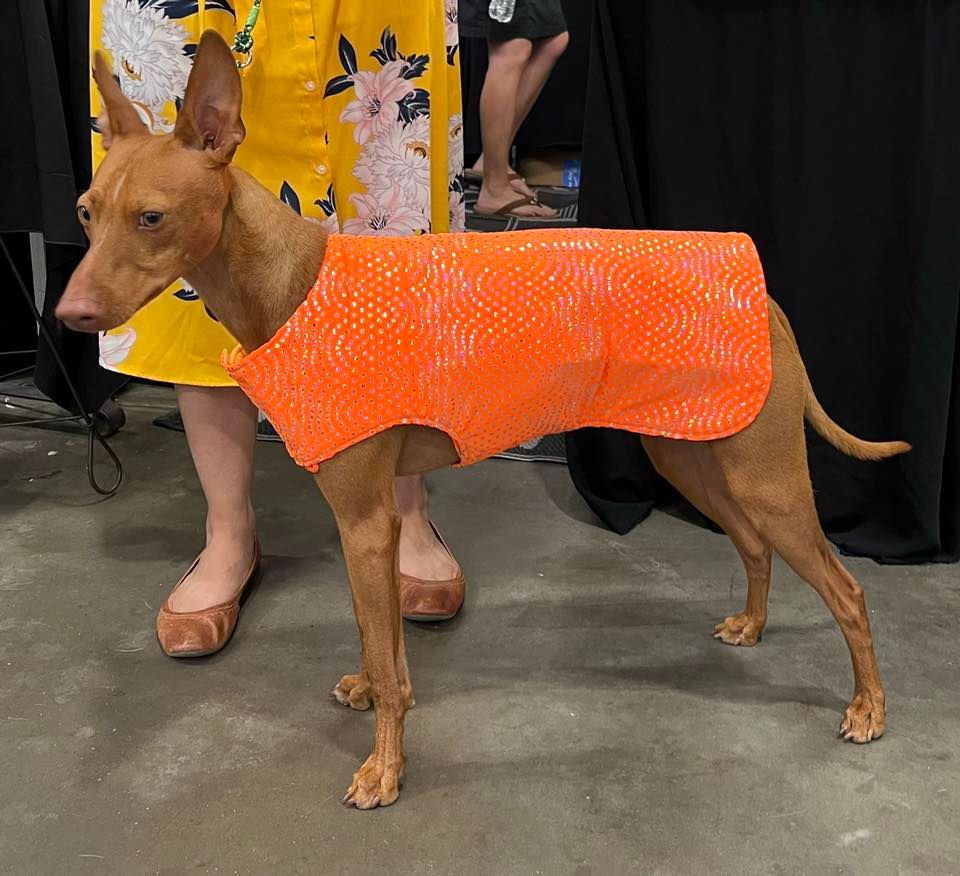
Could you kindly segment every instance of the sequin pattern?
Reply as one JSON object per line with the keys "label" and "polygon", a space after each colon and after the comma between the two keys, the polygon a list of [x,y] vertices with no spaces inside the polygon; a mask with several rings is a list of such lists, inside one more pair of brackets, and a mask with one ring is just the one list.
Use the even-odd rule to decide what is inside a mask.
{"label": "sequin pattern", "polygon": [[595,425],[688,440],[710,440],[732,435],[752,422],[764,403],[772,377],[765,281],[751,238],[743,234],[565,229],[493,234],[475,233],[395,238],[332,236],[317,280],[303,304],[270,342],[248,355],[226,357],[226,370],[271,420],[297,463],[309,469],[362,439],[397,424],[419,424],[443,430],[455,443],[464,466],[536,437]]}

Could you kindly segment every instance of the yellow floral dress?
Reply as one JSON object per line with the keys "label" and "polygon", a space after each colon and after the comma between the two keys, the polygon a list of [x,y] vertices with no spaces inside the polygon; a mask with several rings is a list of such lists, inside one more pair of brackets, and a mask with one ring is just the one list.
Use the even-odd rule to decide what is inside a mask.
{"label": "yellow floral dress", "polygon": [[[243,70],[245,139],[234,160],[296,211],[330,229],[357,234],[402,235],[463,230],[462,137],[457,41],[457,0],[352,0],[262,0],[251,64]],[[106,54],[123,90],[154,132],[171,132],[201,32],[217,29],[229,42],[247,17],[252,0],[91,0],[91,45]],[[236,344],[185,283],[175,284],[125,325],[101,337],[101,364],[129,375],[176,383],[212,386],[233,384],[219,364],[219,352]],[[104,157],[99,135],[93,134],[94,164]],[[91,88],[92,118],[99,113],[99,95]]]}

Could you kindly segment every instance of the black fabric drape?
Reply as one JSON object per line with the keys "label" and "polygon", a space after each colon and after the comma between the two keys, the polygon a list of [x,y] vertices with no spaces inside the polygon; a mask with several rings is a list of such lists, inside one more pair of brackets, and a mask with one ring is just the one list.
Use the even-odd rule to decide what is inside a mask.
{"label": "black fabric drape", "polygon": [[[582,0],[562,0],[571,43],[549,78],[543,91],[517,136],[516,143],[520,148],[533,149],[549,147],[579,149],[583,130],[585,92],[592,13],[591,4]],[[478,155],[482,150],[479,122],[479,101],[487,66],[487,48],[485,39],[462,37],[460,51],[463,104],[465,153],[469,156]]]}
{"label": "black fabric drape", "polygon": [[[0,233],[40,231],[45,239],[47,280],[44,317],[88,410],[95,410],[125,379],[98,367],[97,338],[64,331],[51,315],[86,245],[73,208],[77,194],[88,186],[90,174],[88,74],[88,3],[83,0],[8,0],[0,5],[0,57],[5,58],[3,86],[0,90],[0,115],[6,127],[0,141]],[[75,407],[49,351],[41,342],[34,378],[40,389],[66,409]],[[21,294],[11,283],[5,282],[0,290],[4,307]],[[29,261],[17,265],[29,282]]]}
{"label": "black fabric drape", "polygon": [[[0,291],[0,306],[3,310],[0,323],[0,374],[12,373],[30,366],[34,359],[37,335],[36,325],[28,304],[20,294],[10,294]],[[19,269],[30,269],[29,241],[26,235],[3,235],[3,241]],[[15,278],[5,257],[0,253],[0,290],[14,290]]]}
{"label": "black fabric drape", "polygon": [[[747,231],[757,241],[770,291],[792,320],[815,391],[828,411],[842,426],[867,439],[907,439],[916,449],[906,457],[871,465],[846,458],[811,434],[810,461],[819,510],[829,536],[846,552],[894,562],[951,560],[960,554],[960,119],[960,3],[704,2],[697,0],[597,0],[587,103],[580,215],[582,225]],[[616,531],[627,531],[648,513],[659,488],[637,438],[592,430],[567,436],[573,481],[596,513]]]}

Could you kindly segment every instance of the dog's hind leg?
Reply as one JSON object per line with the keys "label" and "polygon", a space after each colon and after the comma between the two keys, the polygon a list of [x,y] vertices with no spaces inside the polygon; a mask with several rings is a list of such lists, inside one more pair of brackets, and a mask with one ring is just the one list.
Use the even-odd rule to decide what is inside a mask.
{"label": "dog's hind leg", "polygon": [[876,661],[869,622],[862,589],[832,551],[821,528],[816,511],[808,469],[803,424],[805,390],[804,371],[799,354],[782,327],[776,320],[771,322],[774,379],[766,403],[754,422],[746,429],[729,438],[713,442],[710,458],[719,469],[713,478],[726,484],[733,502],[763,539],[821,596],[840,627],[850,651],[855,683],[854,696],[840,724],[843,738],[866,743],[884,732],[885,700]]}
{"label": "dog's hind leg", "polygon": [[789,513],[768,518],[762,526],[762,531],[771,541],[776,551],[822,598],[840,627],[849,649],[852,661],[855,685],[853,697],[842,718],[840,732],[844,739],[860,743],[868,742],[882,735],[885,728],[885,697],[875,656],[869,620],[862,588],[833,552],[822,531],[815,510],[812,493],[808,486],[807,495]]}
{"label": "dog's hind leg", "polygon": [[685,442],[661,438],[644,438],[644,446],[656,470],[677,488],[692,505],[719,525],[731,539],[741,558],[747,578],[747,597],[744,611],[726,618],[714,627],[714,637],[730,645],[753,646],[759,641],[766,623],[772,552],[770,547],[730,495],[729,489],[712,458],[713,449],[710,444]]}
{"label": "dog's hind leg", "polygon": [[371,698],[376,711],[376,731],[373,752],[356,773],[343,801],[364,809],[391,804],[397,799],[404,766],[403,739],[404,716],[413,699],[406,662],[398,587],[398,548],[400,521],[395,502],[394,481],[403,436],[396,430],[389,430],[352,447],[321,465],[315,477],[337,520],[352,590],[354,609],[361,639],[362,667],[358,676],[347,676],[340,682],[348,699],[355,698],[359,707]]}
{"label": "dog's hind leg", "polygon": [[[840,732],[845,739],[867,743],[883,734],[885,723],[885,699],[874,652],[871,632],[862,589],[833,552],[820,526],[816,511],[802,443],[802,426],[788,420],[780,430],[768,429],[769,421],[758,421],[754,427],[715,446],[716,456],[725,472],[731,498],[763,544],[771,546],[822,598],[839,626],[848,646],[852,662],[855,686],[853,698],[842,719]],[[741,464],[730,469],[731,458],[751,459],[752,467],[746,472]]]}

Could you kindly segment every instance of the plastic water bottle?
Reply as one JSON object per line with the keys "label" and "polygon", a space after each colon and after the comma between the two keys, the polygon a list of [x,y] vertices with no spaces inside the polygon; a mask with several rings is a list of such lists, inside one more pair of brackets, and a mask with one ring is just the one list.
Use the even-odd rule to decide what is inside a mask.
{"label": "plastic water bottle", "polygon": [[488,11],[491,18],[500,23],[507,23],[511,21],[514,13],[516,0],[491,0]]}

